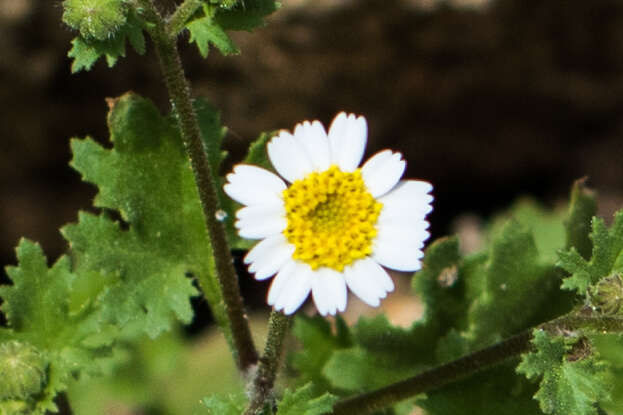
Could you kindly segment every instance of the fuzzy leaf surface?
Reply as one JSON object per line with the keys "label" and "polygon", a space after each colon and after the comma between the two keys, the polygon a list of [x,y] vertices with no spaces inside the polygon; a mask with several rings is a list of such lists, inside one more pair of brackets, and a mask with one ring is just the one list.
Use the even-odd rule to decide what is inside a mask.
{"label": "fuzzy leaf surface", "polygon": [[250,31],[265,24],[264,18],[278,9],[279,4],[273,0],[247,0],[232,4],[224,4],[216,5],[211,2],[205,2],[200,16],[185,24],[190,33],[189,43],[196,43],[202,57],[207,58],[210,45],[215,46],[224,56],[237,54],[241,52],[226,31],[239,30]]}
{"label": "fuzzy leaf surface", "polygon": [[68,57],[73,59],[71,70],[73,74],[83,70],[89,71],[100,57],[104,57],[109,67],[113,67],[120,57],[126,57],[126,42],[127,40],[140,56],[145,53],[145,40],[143,32],[143,22],[131,11],[126,22],[112,37],[102,40],[94,38],[86,38],[82,36],[78,36],[72,40],[72,47],[68,53]]}
{"label": "fuzzy leaf surface", "polygon": [[[53,400],[56,394],[66,389],[69,380],[85,372],[98,372],[101,359],[109,354],[113,336],[110,326],[100,325],[89,307],[77,312],[71,312],[70,303],[75,283],[79,277],[71,271],[70,261],[67,256],[62,256],[52,267],[48,268],[46,257],[38,244],[22,239],[17,249],[18,266],[7,266],[7,273],[14,284],[0,286],[0,296],[3,301],[1,309],[7,317],[9,329],[0,329],[0,345],[5,342],[16,341],[27,347],[32,347],[40,353],[45,364],[41,369],[47,374],[42,382],[42,388],[40,393],[26,400],[24,404],[32,414],[44,414],[46,410],[57,411]],[[9,381],[13,379],[0,379],[0,390],[4,381]],[[20,376],[13,373],[9,377]]]}
{"label": "fuzzy leaf surface", "polygon": [[588,261],[573,247],[568,250],[560,252],[558,265],[572,275],[563,281],[562,288],[569,290],[574,290],[580,295],[586,295],[589,286],[614,272],[623,272],[623,260],[619,258],[623,247],[623,210],[615,213],[614,222],[608,230],[603,220],[595,217],[592,222],[592,231],[590,235],[592,242],[592,256]]}
{"label": "fuzzy leaf surface", "polygon": [[317,391],[325,391],[330,390],[331,386],[328,380],[323,373],[323,369],[335,351],[352,346],[352,339],[348,328],[342,319],[336,319],[336,333],[334,334],[330,323],[319,316],[309,317],[299,314],[295,319],[292,329],[292,333],[301,342],[301,348],[289,356],[289,363],[299,374],[297,380],[299,385],[312,384]]}
{"label": "fuzzy leaf surface", "polygon": [[322,395],[317,397],[314,393],[314,389],[311,383],[297,389],[296,391],[286,390],[282,399],[278,405],[278,409],[276,415],[322,415],[332,412],[334,403],[337,401],[337,397],[328,393]]}
{"label": "fuzzy leaf surface", "polygon": [[480,285],[480,294],[472,304],[469,313],[472,328],[469,336],[477,347],[482,346],[516,333],[541,319],[537,314],[544,304],[548,301],[547,297],[551,288],[557,289],[558,280],[552,265],[542,263],[532,233],[517,222],[511,219],[492,240],[487,261],[482,268],[483,278]]}
{"label": "fuzzy leaf surface", "polygon": [[597,409],[595,405],[598,401],[607,400],[609,395],[609,383],[607,365],[591,354],[585,355],[583,352],[580,358],[572,358],[567,354],[572,351],[572,346],[563,337],[553,337],[542,330],[535,330],[533,341],[536,351],[523,355],[521,363],[517,368],[517,372],[521,373],[530,379],[542,376],[538,391],[533,397],[539,401],[541,410],[546,414],[561,415],[573,414],[578,415],[597,415]]}
{"label": "fuzzy leaf surface", "polygon": [[565,223],[566,231],[566,249],[574,247],[581,256],[586,259],[590,259],[592,248],[592,243],[590,238],[591,222],[597,211],[597,204],[594,193],[590,190],[586,188],[584,179],[580,179],[575,181],[572,187],[568,218]]}
{"label": "fuzzy leaf surface", "polygon": [[[192,315],[189,298],[198,293],[188,275],[196,277],[207,297],[217,320],[228,332],[220,289],[215,277],[212,252],[195,183],[174,119],[162,117],[152,103],[133,94],[127,94],[112,103],[108,120],[113,148],[108,150],[91,139],[72,140],[73,159],[71,165],[82,174],[84,180],[97,185],[99,190],[94,205],[106,210],[98,216],[88,213],[81,213],[77,224],[68,225],[61,231],[70,244],[77,272],[93,274],[93,278],[111,282],[100,300],[107,318],[118,324],[129,325],[154,337],[171,326],[174,321],[190,322]],[[106,211],[117,212],[124,223],[112,219]],[[199,117],[214,117],[213,113],[203,114],[199,110]],[[202,132],[207,136],[220,133],[220,126],[217,132]]]}
{"label": "fuzzy leaf surface", "polygon": [[231,39],[227,34],[214,20],[210,11],[209,6],[204,6],[205,15],[188,23],[186,26],[190,33],[189,43],[196,43],[202,57],[207,58],[210,44],[216,47],[224,56],[241,53]]}

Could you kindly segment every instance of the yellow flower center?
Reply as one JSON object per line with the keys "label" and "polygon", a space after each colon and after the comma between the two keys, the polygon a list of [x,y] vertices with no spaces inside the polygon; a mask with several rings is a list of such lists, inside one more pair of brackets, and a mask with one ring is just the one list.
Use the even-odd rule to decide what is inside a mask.
{"label": "yellow flower center", "polygon": [[345,266],[370,254],[372,242],[376,234],[375,224],[383,206],[367,190],[359,169],[351,173],[343,172],[336,166],[332,166],[322,173],[312,173],[303,179],[295,181],[283,194],[285,205],[287,224],[284,234],[289,242],[295,246],[293,258],[308,263],[313,270],[322,267],[329,267],[341,272]]}

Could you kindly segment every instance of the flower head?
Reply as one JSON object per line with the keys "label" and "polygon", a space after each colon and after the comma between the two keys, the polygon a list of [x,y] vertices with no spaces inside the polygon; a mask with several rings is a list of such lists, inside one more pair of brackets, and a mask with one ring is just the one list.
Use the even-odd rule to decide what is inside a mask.
{"label": "flower head", "polygon": [[420,269],[424,243],[429,236],[426,216],[432,209],[432,186],[427,182],[401,179],[406,166],[401,154],[386,150],[377,153],[359,168],[367,140],[367,124],[364,117],[339,113],[333,121],[327,133],[319,121],[306,121],[296,126],[293,133],[282,131],[267,144],[269,158],[278,175],[256,166],[242,164],[235,166],[223,189],[232,198],[245,206],[236,213],[236,227],[242,237],[260,240],[243,259],[257,280],[264,280],[276,274],[269,289],[268,304],[289,315],[297,310],[311,293],[318,311],[323,315],[344,311],[347,303],[347,288],[369,305],[378,307],[381,299],[394,289],[394,284],[384,267],[401,271],[415,271]]}

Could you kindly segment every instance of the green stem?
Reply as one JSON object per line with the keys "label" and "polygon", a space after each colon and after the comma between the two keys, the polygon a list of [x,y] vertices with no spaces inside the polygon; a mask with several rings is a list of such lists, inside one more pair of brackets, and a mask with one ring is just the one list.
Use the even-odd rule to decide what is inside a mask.
{"label": "green stem", "polygon": [[142,0],[143,7],[149,7],[150,14],[157,17],[154,28],[150,32],[158,54],[161,68],[172,105],[177,116],[183,142],[190,160],[206,222],[206,225],[213,251],[217,277],[223,294],[225,310],[229,321],[235,356],[239,369],[245,374],[257,363],[258,357],[252,338],[239,289],[238,278],[234,267],[230,249],[227,242],[224,227],[216,218],[216,213],[220,208],[215,185],[202,142],[198,121],[192,102],[190,87],[185,76],[177,46],[177,37],[168,32],[165,22],[151,1]]}
{"label": "green stem", "polygon": [[261,413],[265,405],[270,401],[274,384],[281,359],[284,341],[292,320],[291,317],[277,311],[273,311],[270,316],[268,328],[268,334],[264,353],[260,360],[259,367],[252,384],[250,402],[244,415],[255,415]]}
{"label": "green stem", "polygon": [[[531,344],[533,329],[529,329],[513,337],[491,346],[477,351],[453,361],[428,370],[412,377],[385,387],[342,400],[335,405],[332,415],[367,414],[390,406],[400,401],[444,386],[453,382],[467,377],[477,372],[493,366],[511,358],[515,358],[531,349]],[[623,332],[623,318],[586,315],[582,310],[558,318],[535,327],[555,334],[578,330],[582,330],[586,333]]]}
{"label": "green stem", "polygon": [[202,6],[202,0],[186,0],[177,7],[175,11],[167,20],[167,30],[170,35],[174,37],[184,30],[186,22],[189,20],[192,15],[196,13],[198,9]]}

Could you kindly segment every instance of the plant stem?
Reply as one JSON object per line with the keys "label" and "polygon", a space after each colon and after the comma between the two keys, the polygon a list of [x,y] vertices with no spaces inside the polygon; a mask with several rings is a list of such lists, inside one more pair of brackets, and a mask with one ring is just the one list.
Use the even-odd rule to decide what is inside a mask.
{"label": "plant stem", "polygon": [[235,356],[239,369],[246,374],[252,366],[257,363],[258,355],[252,339],[239,288],[237,276],[223,226],[215,216],[220,207],[214,182],[202,142],[198,121],[192,102],[190,87],[185,76],[177,46],[177,37],[169,33],[165,22],[151,1],[142,0],[143,7],[150,7],[149,14],[157,17],[154,29],[150,32],[156,48],[165,82],[171,102],[178,119],[182,139],[191,164],[197,186],[215,261],[217,277],[223,294],[225,310],[229,321]]}
{"label": "plant stem", "polygon": [[177,7],[175,11],[167,20],[167,30],[170,35],[174,37],[178,35],[184,28],[185,24],[192,15],[200,8],[202,4],[201,0],[186,0]]}
{"label": "plant stem", "polygon": [[529,351],[531,347],[532,334],[534,329],[541,329],[558,335],[582,329],[587,333],[623,332],[623,318],[617,317],[586,315],[580,310],[542,324],[489,347],[477,351],[453,361],[425,371],[412,377],[385,387],[345,399],[335,404],[332,415],[345,415],[354,414],[363,415],[392,405],[400,401],[444,386],[455,381],[465,378],[477,372]]}
{"label": "plant stem", "polygon": [[259,367],[252,384],[250,403],[244,415],[253,415],[261,413],[266,403],[270,401],[273,388],[282,354],[284,341],[292,320],[291,317],[277,311],[272,311],[269,321],[267,339],[263,356],[260,359]]}

